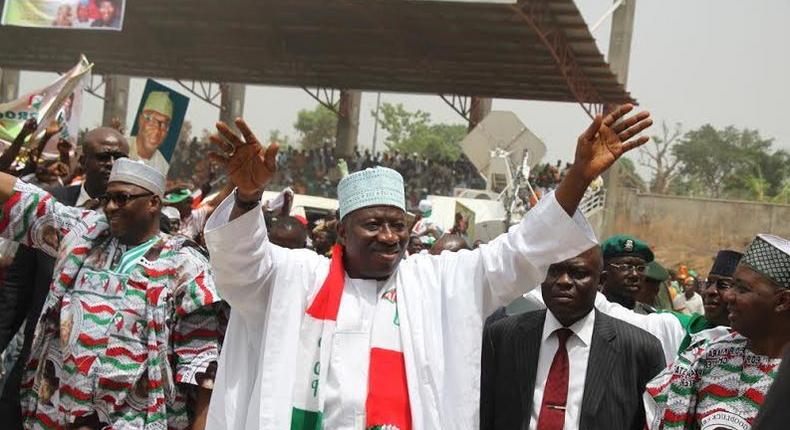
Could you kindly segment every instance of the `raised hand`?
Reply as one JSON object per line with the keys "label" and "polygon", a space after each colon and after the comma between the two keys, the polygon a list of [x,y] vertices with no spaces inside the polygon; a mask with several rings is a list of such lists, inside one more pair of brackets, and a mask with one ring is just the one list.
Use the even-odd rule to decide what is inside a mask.
{"label": "raised hand", "polygon": [[61,132],[63,128],[57,121],[52,121],[46,129],[45,131],[45,135],[51,137]]}
{"label": "raised hand", "polygon": [[632,139],[636,135],[652,125],[649,112],[641,112],[628,118],[621,119],[634,108],[631,104],[620,106],[605,117],[597,115],[590,126],[578,139],[574,164],[555,191],[556,200],[570,216],[574,215],[587,188],[593,180],[602,174],[618,159],[625,153],[648,142],[648,137],[644,136]]}
{"label": "raised hand", "polygon": [[649,112],[643,111],[627,118],[623,119],[626,114],[634,109],[633,105],[626,104],[620,106],[605,117],[597,115],[590,126],[578,139],[575,157],[574,167],[586,180],[591,181],[606,171],[618,159],[625,153],[646,143],[649,138],[645,135],[632,140],[632,138],[653,124]]}
{"label": "raised hand", "polygon": [[23,125],[22,129],[20,133],[23,137],[24,138],[32,134],[37,130],[38,126],[37,120],[34,118],[29,118]]}
{"label": "raised hand", "polygon": [[219,152],[213,152],[209,154],[212,160],[223,166],[226,170],[230,180],[237,188],[239,196],[245,200],[253,200],[257,199],[276,172],[276,155],[279,148],[275,142],[264,148],[243,119],[237,117],[235,124],[241,132],[241,137],[229,128],[227,124],[221,121],[216,124],[218,134],[210,135],[210,140],[219,148]]}

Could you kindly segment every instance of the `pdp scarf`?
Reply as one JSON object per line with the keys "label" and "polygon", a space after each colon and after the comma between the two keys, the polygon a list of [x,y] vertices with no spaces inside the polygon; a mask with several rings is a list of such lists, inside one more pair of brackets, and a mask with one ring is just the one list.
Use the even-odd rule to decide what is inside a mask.
{"label": "pdp scarf", "polygon": [[[325,385],[338,312],[344,286],[345,272],[342,260],[343,248],[336,244],[333,248],[329,272],[322,286],[303,316],[300,334],[293,402],[291,430],[321,430],[325,398],[322,389]],[[372,329],[365,428],[369,430],[411,430],[411,419],[404,360],[400,335],[397,307],[397,292],[394,285],[383,288],[378,300]]]}

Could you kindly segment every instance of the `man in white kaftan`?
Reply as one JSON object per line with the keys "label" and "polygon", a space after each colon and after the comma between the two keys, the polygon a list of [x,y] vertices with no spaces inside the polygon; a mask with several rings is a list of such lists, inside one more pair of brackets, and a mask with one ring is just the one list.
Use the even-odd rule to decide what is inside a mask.
{"label": "man in white kaftan", "polygon": [[[580,138],[574,170],[556,192],[545,196],[519,226],[476,250],[401,258],[409,235],[406,227],[393,270],[384,277],[353,276],[365,268],[354,268],[350,257],[346,258],[343,289],[331,346],[320,345],[330,351],[323,390],[323,423],[314,428],[337,429],[394,428],[387,426],[367,427],[365,418],[372,329],[381,291],[395,291],[408,395],[411,427],[415,429],[472,429],[478,427],[482,325],[487,314],[541,283],[550,264],[579,254],[597,243],[592,230],[576,208],[588,184],[625,152],[648,141],[644,137],[625,142],[652,123],[646,111],[614,124],[632,108],[624,105],[605,118],[599,117]],[[304,330],[303,314],[331,274],[329,260],[308,250],[287,250],[269,243],[259,201],[261,191],[275,170],[276,145],[263,149],[243,120],[235,122],[244,137],[244,141],[221,122],[217,127],[222,137],[211,137],[224,153],[213,158],[226,164],[237,191],[219,206],[207,223],[205,235],[220,292],[232,309],[209,414],[207,429],[247,430],[291,428],[296,363],[300,361],[300,331]],[[357,196],[344,197],[339,188],[342,221],[344,204],[355,208],[379,205],[402,208],[399,204],[374,201],[366,205],[353,202]],[[352,255],[355,237],[340,230],[342,247]],[[391,220],[362,223],[362,229],[398,229],[383,226]]]}

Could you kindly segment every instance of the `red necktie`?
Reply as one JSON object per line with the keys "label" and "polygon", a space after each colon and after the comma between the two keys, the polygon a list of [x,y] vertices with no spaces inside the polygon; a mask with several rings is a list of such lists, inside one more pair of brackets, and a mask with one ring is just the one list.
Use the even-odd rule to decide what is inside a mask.
{"label": "red necktie", "polygon": [[551,365],[544,391],[537,429],[540,430],[563,430],[564,424],[567,398],[568,392],[569,362],[566,344],[568,339],[573,333],[569,328],[561,328],[554,332],[558,339],[558,348]]}

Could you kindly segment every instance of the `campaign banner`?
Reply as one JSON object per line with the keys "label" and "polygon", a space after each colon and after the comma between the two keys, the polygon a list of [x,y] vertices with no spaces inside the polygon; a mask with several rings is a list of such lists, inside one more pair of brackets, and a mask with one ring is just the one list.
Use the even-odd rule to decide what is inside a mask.
{"label": "campaign banner", "polygon": [[88,78],[93,65],[82,55],[79,63],[48,86],[44,88],[28,93],[11,102],[0,104],[0,140],[11,142],[21,132],[24,122],[31,118],[36,118],[39,126],[33,136],[39,136],[54,121],[61,125],[61,130],[45,148],[45,152],[54,152],[56,142],[63,138],[76,146],[79,129],[82,101],[83,81]]}
{"label": "campaign banner", "polygon": [[2,25],[27,27],[106,30],[122,31],[126,0],[5,0],[2,18]]}
{"label": "campaign banner", "polygon": [[176,147],[189,103],[188,97],[148,78],[137,112],[131,133],[130,146],[130,157],[144,162],[156,168],[166,175],[169,168],[169,164]]}

